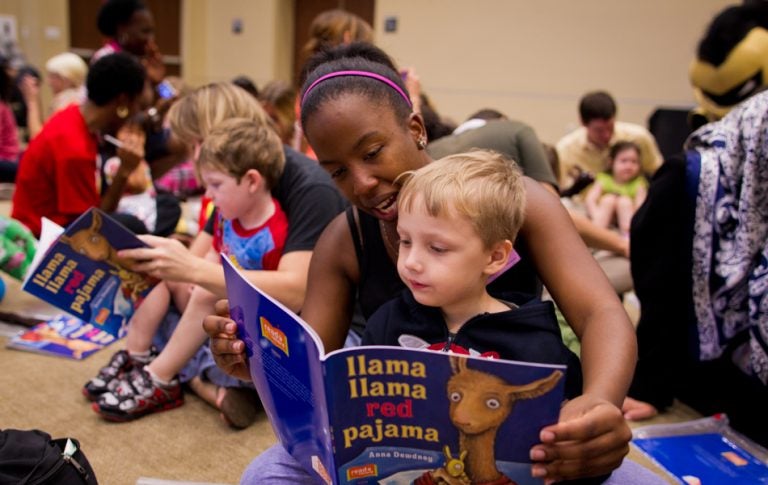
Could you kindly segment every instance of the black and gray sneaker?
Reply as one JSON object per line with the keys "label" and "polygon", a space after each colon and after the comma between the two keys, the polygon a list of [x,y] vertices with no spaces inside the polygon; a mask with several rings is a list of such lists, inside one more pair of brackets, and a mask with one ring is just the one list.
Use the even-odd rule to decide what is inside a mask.
{"label": "black and gray sneaker", "polygon": [[97,375],[86,383],[82,389],[83,394],[91,401],[95,401],[103,394],[114,390],[118,384],[121,377],[135,367],[141,367],[152,361],[158,354],[156,348],[152,346],[148,357],[144,358],[139,358],[133,357],[125,350],[120,350],[114,354],[107,365],[101,368]]}

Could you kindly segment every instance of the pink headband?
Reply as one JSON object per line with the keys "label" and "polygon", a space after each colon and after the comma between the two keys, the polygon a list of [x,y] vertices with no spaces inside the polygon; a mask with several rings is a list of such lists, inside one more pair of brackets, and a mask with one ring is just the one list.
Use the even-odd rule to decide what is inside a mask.
{"label": "pink headband", "polygon": [[355,76],[371,78],[377,80],[386,84],[398,92],[408,105],[409,107],[413,107],[411,101],[407,94],[396,83],[381,75],[372,72],[353,70],[347,70],[343,71],[337,71],[322,76],[313,82],[306,90],[301,101],[301,105],[303,106],[309,93],[320,83],[328,79],[343,76]]}

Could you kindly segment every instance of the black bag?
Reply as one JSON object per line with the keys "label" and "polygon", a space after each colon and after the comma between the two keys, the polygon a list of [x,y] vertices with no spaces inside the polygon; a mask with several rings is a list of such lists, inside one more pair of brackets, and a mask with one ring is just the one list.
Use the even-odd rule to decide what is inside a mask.
{"label": "black bag", "polygon": [[[87,459],[80,449],[79,441],[71,438],[66,438],[53,440],[49,434],[39,430],[24,430],[6,429],[0,431],[0,485],[11,484],[35,485],[39,484],[66,485],[97,485],[96,477]],[[67,449],[68,439],[71,443]]]}

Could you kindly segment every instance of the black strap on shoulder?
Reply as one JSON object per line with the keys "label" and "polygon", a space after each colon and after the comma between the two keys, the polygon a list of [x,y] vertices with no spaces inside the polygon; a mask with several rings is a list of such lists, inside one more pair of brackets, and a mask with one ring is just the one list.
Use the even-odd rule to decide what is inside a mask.
{"label": "black strap on shoulder", "polygon": [[364,246],[364,242],[360,225],[358,212],[356,207],[350,206],[345,210],[348,224],[353,237],[352,237],[358,262],[362,260]]}

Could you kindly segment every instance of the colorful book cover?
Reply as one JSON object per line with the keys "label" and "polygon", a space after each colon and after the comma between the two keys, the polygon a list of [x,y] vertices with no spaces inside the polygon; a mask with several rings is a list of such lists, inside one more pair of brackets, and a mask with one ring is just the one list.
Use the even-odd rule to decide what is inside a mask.
{"label": "colorful book cover", "polygon": [[715,416],[687,422],[664,425],[656,425],[638,428],[634,432],[633,444],[681,484],[694,485],[720,484],[747,485],[768,484],[768,451],[729,428],[727,416],[721,414]]}
{"label": "colorful book cover", "polygon": [[84,321],[118,338],[124,335],[126,326],[135,310],[156,283],[156,279],[130,270],[132,262],[119,257],[117,250],[146,246],[133,233],[98,209],[92,208],[64,229],[45,219],[38,251],[22,286],[24,290]]}
{"label": "colorful book cover", "polygon": [[223,257],[230,312],[246,345],[251,375],[275,432],[283,446],[320,482],[332,484],[463,483],[506,482],[505,477],[521,485],[543,482],[530,477],[529,449],[537,442],[541,428],[557,421],[563,397],[565,367],[486,359],[425,350],[383,346],[348,348],[326,354],[317,334],[296,315],[252,285]]}
{"label": "colorful book cover", "polygon": [[11,338],[7,344],[9,348],[80,360],[105,347],[116,340],[115,336],[75,317],[69,315],[61,314],[49,320],[39,323],[33,327]]}

